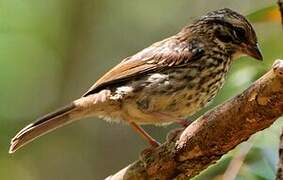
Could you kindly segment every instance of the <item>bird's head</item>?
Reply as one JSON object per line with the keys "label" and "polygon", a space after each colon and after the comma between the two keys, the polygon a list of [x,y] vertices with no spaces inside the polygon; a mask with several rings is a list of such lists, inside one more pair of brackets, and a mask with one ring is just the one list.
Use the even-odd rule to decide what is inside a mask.
{"label": "bird's head", "polygon": [[263,59],[262,55],[258,46],[257,37],[255,32],[252,26],[245,17],[238,13],[229,9],[223,9],[211,12],[206,15],[202,17],[193,24],[192,29],[203,36],[205,38],[216,43],[228,52],[231,56],[234,59],[241,56],[246,55],[250,56],[256,59],[261,60]]}

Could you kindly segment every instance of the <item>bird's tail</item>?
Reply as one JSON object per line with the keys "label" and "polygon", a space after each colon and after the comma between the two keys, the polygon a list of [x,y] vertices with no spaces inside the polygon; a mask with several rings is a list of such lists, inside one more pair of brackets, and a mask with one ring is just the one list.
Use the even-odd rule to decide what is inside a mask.
{"label": "bird's tail", "polygon": [[[72,122],[79,119],[92,116],[104,116],[107,114],[104,109],[109,109],[109,98],[112,93],[108,90],[103,90],[98,93],[77,99],[70,104],[56,111],[46,115],[39,119],[35,122],[27,126],[17,133],[15,137],[11,141],[9,153],[13,153],[20,148],[28,143],[41,136],[47,133],[56,129]],[[114,103],[110,104],[116,109]],[[120,107],[119,104],[116,104],[117,107]]]}
{"label": "bird's tail", "polygon": [[78,109],[78,106],[77,106],[73,103],[60,109],[56,111],[46,115],[41,118],[40,118],[35,122],[31,124],[28,125],[16,134],[16,136],[11,140],[11,144],[10,148],[9,153],[13,153],[18,149],[35,139],[51,131],[69,123],[76,119],[76,113]]}

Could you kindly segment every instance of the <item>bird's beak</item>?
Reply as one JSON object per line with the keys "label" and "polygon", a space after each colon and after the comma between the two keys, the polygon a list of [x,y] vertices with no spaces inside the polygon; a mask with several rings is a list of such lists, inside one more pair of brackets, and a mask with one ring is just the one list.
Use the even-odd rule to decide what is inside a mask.
{"label": "bird's beak", "polygon": [[259,47],[257,43],[254,45],[250,45],[242,44],[241,47],[242,52],[258,60],[263,60],[263,57]]}

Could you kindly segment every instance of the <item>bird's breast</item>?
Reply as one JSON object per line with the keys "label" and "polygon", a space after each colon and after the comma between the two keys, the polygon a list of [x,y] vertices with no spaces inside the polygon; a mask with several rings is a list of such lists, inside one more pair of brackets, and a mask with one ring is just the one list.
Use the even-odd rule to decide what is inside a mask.
{"label": "bird's breast", "polygon": [[[231,62],[217,59],[207,58],[208,59],[203,59],[198,62],[192,63],[188,66],[172,68],[160,72],[156,72],[130,82],[125,87],[116,88],[120,95],[127,93],[123,99],[127,113],[134,117],[140,117],[141,123],[146,123],[154,120],[149,119],[151,113],[159,112],[168,114],[172,117],[178,118],[181,117],[186,117],[193,114],[206,105],[210,101],[213,99],[223,84]],[[159,121],[164,123],[164,119],[159,120],[156,116],[154,122]],[[174,121],[172,118],[165,121]],[[124,93],[120,91],[124,89]]]}

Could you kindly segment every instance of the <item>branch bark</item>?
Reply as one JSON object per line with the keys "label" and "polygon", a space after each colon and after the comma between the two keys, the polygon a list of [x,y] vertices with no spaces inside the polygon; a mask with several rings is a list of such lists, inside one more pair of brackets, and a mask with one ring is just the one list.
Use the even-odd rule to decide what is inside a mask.
{"label": "branch bark", "polygon": [[143,151],[139,159],[117,173],[105,179],[110,180],[118,180],[167,179],[188,179],[195,176],[219,159],[225,154],[242,142],[248,139],[251,135],[268,127],[278,118],[283,114],[283,60],[277,60],[273,65],[272,69],[254,83],[246,90],[232,99],[226,102],[199,118],[184,130],[176,130],[168,135],[166,142],[158,148],[150,150]]}

